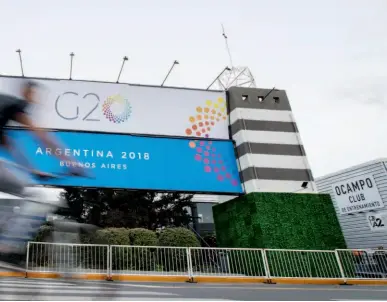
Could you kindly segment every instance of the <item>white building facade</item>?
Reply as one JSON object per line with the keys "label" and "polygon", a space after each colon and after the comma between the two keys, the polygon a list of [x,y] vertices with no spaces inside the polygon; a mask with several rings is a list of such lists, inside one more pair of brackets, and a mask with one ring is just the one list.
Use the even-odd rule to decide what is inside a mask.
{"label": "white building facade", "polygon": [[[230,127],[231,136],[235,143],[242,184],[246,193],[257,192],[290,192],[313,193],[317,190],[307,156],[287,95],[285,90],[232,87],[227,91],[227,97],[229,109]],[[302,185],[307,182],[307,186]]]}
{"label": "white building facade", "polygon": [[348,168],[316,179],[316,183],[319,193],[325,193],[331,196],[348,248],[375,248],[382,247],[387,248],[387,159],[379,159]]}

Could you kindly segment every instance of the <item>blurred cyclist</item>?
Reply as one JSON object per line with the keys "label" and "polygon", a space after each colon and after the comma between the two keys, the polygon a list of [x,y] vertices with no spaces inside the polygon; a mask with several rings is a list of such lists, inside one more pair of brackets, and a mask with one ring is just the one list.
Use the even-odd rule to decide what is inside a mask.
{"label": "blurred cyclist", "polygon": [[[39,85],[31,81],[26,81],[22,87],[22,98],[18,98],[10,95],[0,94],[0,148],[4,149],[11,155],[15,162],[24,168],[33,175],[42,178],[49,177],[49,174],[44,173],[35,169],[26,158],[23,153],[25,153],[22,146],[17,146],[6,132],[5,128],[11,121],[15,121],[34,133],[39,140],[48,148],[56,149],[57,148],[63,148],[50,136],[44,131],[37,128],[35,123],[32,118],[28,115],[28,110],[30,106],[36,102],[36,90]],[[0,161],[0,191],[6,193],[12,194],[21,197],[26,197],[25,188],[27,184],[8,169],[5,164]],[[19,259],[14,255],[18,249],[13,248],[12,238],[4,238],[4,233],[0,241],[0,261],[8,263],[17,264]],[[83,175],[79,169],[71,168],[70,174],[79,175]],[[19,227],[10,224],[15,222],[10,221],[6,223],[6,230]],[[54,152],[55,156],[63,160],[69,160],[68,156],[58,155]]]}

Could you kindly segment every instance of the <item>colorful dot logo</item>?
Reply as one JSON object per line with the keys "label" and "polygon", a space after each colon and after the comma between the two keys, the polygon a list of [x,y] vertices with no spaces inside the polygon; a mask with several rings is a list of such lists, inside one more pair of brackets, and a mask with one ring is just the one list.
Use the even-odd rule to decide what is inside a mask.
{"label": "colorful dot logo", "polygon": [[119,95],[114,95],[116,96],[111,96],[106,99],[102,106],[102,110],[105,117],[110,121],[118,124],[127,121],[131,115],[132,111],[132,108],[128,100]]}
{"label": "colorful dot logo", "polygon": [[214,173],[218,181],[223,182],[230,182],[234,186],[238,186],[239,182],[235,176],[237,173],[237,171],[228,171],[226,163],[222,158],[222,154],[218,153],[214,146],[212,141],[200,141],[196,140],[189,142],[189,146],[194,152],[194,159],[199,162],[203,163],[204,166],[203,169],[205,173]]}
{"label": "colorful dot logo", "polygon": [[189,136],[204,137],[209,138],[212,130],[216,123],[227,119],[226,104],[225,100],[223,98],[219,97],[216,102],[210,100],[206,100],[204,108],[200,106],[196,108],[196,113],[189,117],[188,120],[191,124],[190,127],[186,128],[185,133]]}
{"label": "colorful dot logo", "polygon": [[[230,182],[234,187],[239,185],[238,175],[238,171],[229,171],[226,162],[222,159],[222,155],[216,149],[213,144],[213,141],[197,140],[189,141],[189,147],[194,151],[194,160],[203,164],[203,171],[206,173],[213,173],[216,178],[219,182]],[[218,123],[227,119],[226,101],[221,97],[215,102],[208,100],[205,102],[205,106],[196,108],[196,112],[189,116],[188,119],[190,126],[184,131],[188,136],[192,136],[209,138],[213,127]]]}

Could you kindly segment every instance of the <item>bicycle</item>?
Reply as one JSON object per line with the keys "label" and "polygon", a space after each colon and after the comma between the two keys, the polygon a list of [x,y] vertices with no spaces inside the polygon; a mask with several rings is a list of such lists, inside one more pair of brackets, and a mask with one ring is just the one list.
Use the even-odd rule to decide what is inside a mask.
{"label": "bicycle", "polygon": [[[28,231],[18,244],[13,244],[12,248],[18,251],[17,254],[26,256],[27,248],[27,242],[34,238],[39,231],[41,226],[47,222],[47,217],[55,213],[58,209],[68,207],[68,205],[62,203],[62,199],[42,201],[42,196],[38,196],[29,194],[18,194],[6,191],[5,193],[12,195],[17,198],[10,202],[11,206],[8,206],[8,210],[3,207],[2,211],[3,219],[0,218],[0,222],[5,222],[5,227],[1,228],[0,233],[2,237],[4,250],[2,252],[6,251],[6,244],[3,243],[9,238],[13,239],[21,237],[23,231]],[[64,232],[75,233],[78,237],[82,234],[96,231],[97,227],[93,225],[85,224],[80,223],[66,219],[56,220],[51,222],[54,228],[54,232]],[[89,176],[81,174],[57,172],[59,173],[48,173],[38,176],[42,179],[58,179],[66,177],[82,177],[93,178]],[[28,267],[22,268],[11,264],[7,262],[1,262],[0,268],[15,271],[27,271]],[[13,162],[8,161],[4,159],[0,159],[0,164],[8,165],[20,170],[30,172],[29,170]],[[14,222],[14,226],[10,228],[11,222]],[[53,235],[54,243],[57,236]],[[33,200],[37,197],[40,200]]]}

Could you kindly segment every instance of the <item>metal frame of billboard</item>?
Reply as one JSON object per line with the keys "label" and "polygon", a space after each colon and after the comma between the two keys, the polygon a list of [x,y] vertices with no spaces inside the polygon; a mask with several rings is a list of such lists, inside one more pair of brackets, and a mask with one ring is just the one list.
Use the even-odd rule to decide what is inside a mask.
{"label": "metal frame of billboard", "polygon": [[165,86],[145,84],[138,84],[130,83],[118,82],[120,83],[107,81],[88,80],[76,79],[60,78],[38,77],[15,76],[1,75],[0,75],[0,78],[14,78],[30,80],[38,80],[59,81],[65,81],[80,82],[101,83],[109,84],[122,85],[126,85],[142,87],[150,87],[157,88],[189,90],[198,91],[222,92],[224,92],[224,90],[207,89],[201,88],[177,87],[179,86]]}

